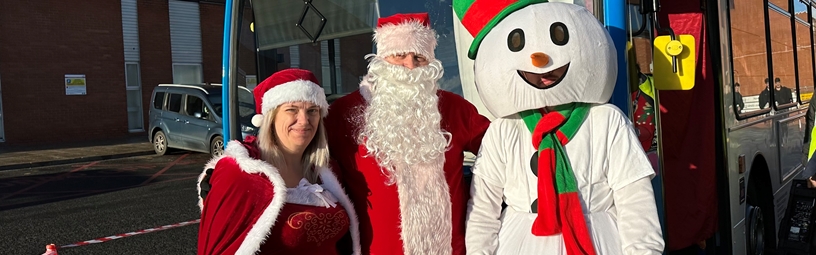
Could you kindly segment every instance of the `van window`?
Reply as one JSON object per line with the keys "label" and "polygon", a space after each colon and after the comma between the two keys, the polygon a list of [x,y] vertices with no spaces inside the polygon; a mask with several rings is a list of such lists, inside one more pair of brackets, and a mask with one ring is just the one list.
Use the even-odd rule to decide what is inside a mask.
{"label": "van window", "polygon": [[189,95],[187,95],[186,103],[185,107],[186,115],[190,116],[194,116],[195,113],[201,113],[204,119],[209,118],[206,114],[205,108],[206,106],[201,98],[195,96]]}
{"label": "van window", "polygon": [[168,111],[181,113],[181,101],[182,95],[180,94],[171,93],[169,99],[168,106],[167,104],[167,109]]}
{"label": "van window", "polygon": [[154,99],[153,104],[154,109],[161,109],[163,108],[165,92],[158,92],[154,95]]}

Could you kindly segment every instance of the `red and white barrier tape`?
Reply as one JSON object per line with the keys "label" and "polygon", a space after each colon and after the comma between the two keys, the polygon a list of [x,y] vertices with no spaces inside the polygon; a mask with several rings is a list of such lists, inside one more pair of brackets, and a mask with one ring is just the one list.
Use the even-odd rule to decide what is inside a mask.
{"label": "red and white barrier tape", "polygon": [[174,224],[166,225],[160,227],[144,229],[138,231],[121,234],[90,240],[80,242],[72,244],[63,245],[58,248],[69,248],[83,246],[85,245],[101,243],[113,240],[127,237],[137,235],[153,232],[175,228],[184,226],[194,224],[200,223],[200,219],[195,219],[197,220],[188,221]]}

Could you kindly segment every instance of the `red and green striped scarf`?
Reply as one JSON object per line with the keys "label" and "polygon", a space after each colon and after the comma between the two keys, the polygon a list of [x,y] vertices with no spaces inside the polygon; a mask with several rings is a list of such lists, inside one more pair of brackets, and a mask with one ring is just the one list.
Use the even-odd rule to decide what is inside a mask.
{"label": "red and green striped scarf", "polygon": [[572,255],[583,254],[595,254],[594,247],[588,231],[582,210],[575,176],[567,156],[564,152],[564,147],[575,135],[587,116],[590,105],[585,103],[572,103],[564,105],[556,106],[553,111],[547,112],[543,110],[530,110],[519,113],[532,134],[532,144],[539,149],[538,168],[538,190],[537,215],[532,228],[532,234],[539,236],[544,236],[562,233],[568,254]]}

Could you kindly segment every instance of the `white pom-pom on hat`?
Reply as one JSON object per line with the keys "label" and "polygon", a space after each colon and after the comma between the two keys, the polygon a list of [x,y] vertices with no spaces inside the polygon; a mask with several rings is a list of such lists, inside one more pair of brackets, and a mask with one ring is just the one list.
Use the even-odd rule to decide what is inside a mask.
{"label": "white pom-pom on hat", "polygon": [[262,114],[257,114],[252,117],[251,122],[254,126],[259,127],[262,125],[264,117]]}

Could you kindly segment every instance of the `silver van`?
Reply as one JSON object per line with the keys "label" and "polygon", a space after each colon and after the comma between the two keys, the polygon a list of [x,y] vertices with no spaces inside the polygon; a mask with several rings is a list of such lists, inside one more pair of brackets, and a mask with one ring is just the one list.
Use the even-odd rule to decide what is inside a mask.
{"label": "silver van", "polygon": [[[160,84],[153,91],[149,113],[149,140],[152,144],[157,155],[164,155],[168,149],[173,148],[209,153],[215,156],[221,156],[224,147],[222,121],[222,86],[218,84],[196,85],[166,84]],[[251,124],[251,119],[255,112],[254,97],[249,89],[239,86],[239,105],[240,125],[243,138],[257,133],[257,128]]]}

